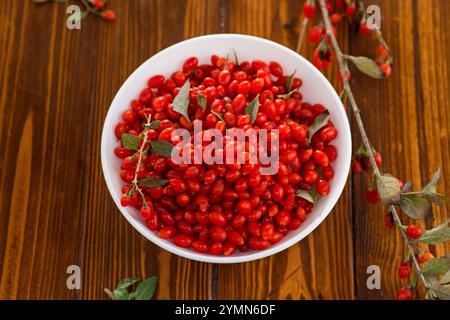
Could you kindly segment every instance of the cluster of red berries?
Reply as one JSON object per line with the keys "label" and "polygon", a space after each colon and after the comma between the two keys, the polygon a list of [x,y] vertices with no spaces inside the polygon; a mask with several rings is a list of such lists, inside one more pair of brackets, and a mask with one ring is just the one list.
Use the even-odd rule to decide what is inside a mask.
{"label": "cluster of red berries", "polygon": [[[398,276],[402,279],[409,279],[412,269],[411,263],[408,261],[401,263],[397,270]],[[413,294],[410,288],[404,287],[397,292],[396,297],[397,300],[413,300]],[[422,234],[422,230],[416,226],[410,225],[406,231],[408,235],[411,239],[415,239]],[[417,260],[420,265],[427,262],[433,258],[434,258],[433,254],[427,251],[422,254],[417,256]]]}
{"label": "cluster of red berries", "polygon": [[88,2],[97,12],[103,19],[110,21],[114,21],[116,18],[116,13],[112,10],[110,9],[106,9],[106,2],[108,1],[102,0],[88,0]]}
{"label": "cluster of red berries", "polygon": [[[409,261],[405,261],[399,266],[397,271],[398,275],[401,279],[409,279],[412,269],[411,263]],[[423,231],[420,227],[413,225],[409,225],[405,230],[408,237],[412,240],[418,239],[423,233]],[[404,287],[397,292],[396,297],[397,300],[413,300],[413,294],[410,288]],[[417,257],[417,261],[422,264],[428,261],[434,257],[430,252],[426,252],[421,255]]]}
{"label": "cluster of red berries", "polygon": [[[349,1],[339,0],[335,0],[333,1],[326,1],[326,5],[330,16],[330,21],[332,25],[332,31],[335,37],[337,35],[337,31],[335,27],[345,17],[351,21],[356,21],[358,24],[359,33],[365,36],[369,36],[372,30],[369,27],[363,13],[357,10],[356,0]],[[312,43],[321,43],[314,52],[313,57],[313,64],[320,70],[321,70],[329,66],[335,55],[329,45],[329,41],[321,42],[328,32],[322,22],[311,28],[308,35],[308,40]],[[375,61],[387,78],[391,73],[390,56],[389,49],[382,44],[381,43],[377,51],[377,57]],[[308,0],[304,3],[303,12],[305,18],[310,19],[314,18],[316,11],[316,5],[315,0]],[[349,70],[346,70],[346,76],[347,80],[350,80],[350,74]],[[343,81],[342,77],[339,73],[339,78],[341,82]]]}
{"label": "cluster of red berries", "polygon": [[[357,152],[355,156],[353,156],[352,161],[352,168],[355,173],[370,172],[371,170],[371,166],[370,161],[368,155],[364,152]],[[365,196],[367,200],[372,204],[377,204],[381,200],[378,192],[376,186],[370,186],[365,192]],[[374,159],[378,168],[382,163],[382,158],[380,153],[375,151],[374,154]]]}
{"label": "cluster of red berries", "polygon": [[[153,177],[164,179],[168,184],[152,187],[138,184],[145,196],[140,196],[133,187],[138,158],[136,153],[125,148],[123,144],[115,149],[115,154],[123,159],[120,175],[124,182],[121,201],[123,206],[132,206],[139,210],[149,229],[156,232],[161,238],[171,239],[175,245],[185,248],[192,248],[197,252],[229,256],[237,250],[244,252],[250,249],[263,250],[280,241],[288,232],[299,228],[313,208],[313,203],[296,195],[297,189],[309,190],[325,197],[330,191],[329,181],[335,176],[331,164],[337,159],[337,149],[330,143],[339,133],[330,120],[310,138],[308,129],[326,109],[323,105],[305,103],[297,90],[303,83],[298,77],[284,75],[281,65],[274,61],[267,63],[260,60],[245,61],[238,64],[226,58],[213,55],[209,64],[199,64],[198,58],[192,57],[185,61],[181,70],[176,71],[168,78],[162,75],[152,76],[137,100],[133,100],[114,130],[119,140],[125,132],[139,137],[142,144],[144,129],[148,140],[164,140],[175,144],[171,139],[172,132],[179,127],[194,131],[190,122],[201,121],[203,127],[217,129],[222,133],[231,128],[266,130],[278,129],[280,159],[278,164],[279,170],[275,175],[260,175],[259,164],[242,163],[228,164],[175,164],[170,157],[165,157],[151,152],[142,154],[141,165],[137,173],[138,180]],[[189,121],[173,109],[172,102],[186,81],[190,81],[190,100],[187,112]],[[251,152],[247,142],[243,145],[228,141],[225,148],[230,147],[247,155]],[[259,109],[254,120],[246,112],[247,105],[258,98]],[[161,121],[158,128],[142,128],[149,115],[153,121]],[[206,98],[205,106],[199,105],[198,97],[201,93]]]}
{"label": "cluster of red berries", "polygon": [[386,78],[390,76],[392,72],[391,61],[389,50],[385,45],[381,44],[380,44],[377,49],[376,55],[376,59],[375,61],[385,75]]}

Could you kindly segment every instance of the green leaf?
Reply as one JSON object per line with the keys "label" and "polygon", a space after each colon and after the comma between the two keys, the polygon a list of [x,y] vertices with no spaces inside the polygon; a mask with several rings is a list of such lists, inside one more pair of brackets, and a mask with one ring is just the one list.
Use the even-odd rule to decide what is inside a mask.
{"label": "green leaf", "polygon": [[425,295],[425,299],[428,300],[435,300],[437,299],[437,295],[435,294],[433,288],[432,290],[431,288],[427,290]]}
{"label": "green leaf", "polygon": [[308,142],[310,142],[314,134],[320,130],[322,128],[329,122],[330,118],[330,116],[328,110],[317,116],[313,124],[310,126],[309,131]]}
{"label": "green leaf", "polygon": [[201,107],[203,111],[205,110],[207,105],[207,101],[205,95],[201,93],[200,92],[197,96],[197,104]]}
{"label": "green leaf", "polygon": [[296,69],[290,76],[288,76],[286,80],[285,87],[286,92],[287,92],[291,91],[292,83],[293,83],[293,79],[296,73]]}
{"label": "green leaf", "polygon": [[426,185],[423,189],[423,191],[430,191],[434,192],[436,191],[435,186],[439,181],[441,173],[440,170],[440,168],[438,168],[429,184]]}
{"label": "green leaf", "polygon": [[190,83],[189,78],[180,89],[179,93],[177,95],[174,99],[172,103],[173,110],[177,112],[183,116],[187,120],[190,125],[191,123],[188,113],[188,108],[190,100],[189,90],[190,88]]}
{"label": "green leaf", "polygon": [[316,191],[315,189],[309,191],[301,189],[298,189],[296,192],[296,196],[300,197],[304,199],[313,204],[317,204],[316,203],[320,197]]}
{"label": "green leaf", "polygon": [[415,242],[420,242],[430,244],[436,244],[450,240],[450,229],[448,226],[450,220],[448,220],[443,223],[430,230],[428,230],[422,234],[422,236],[418,238]]}
{"label": "green leaf", "polygon": [[128,297],[128,300],[135,300],[136,296],[136,291],[132,292],[131,292]]}
{"label": "green leaf", "polygon": [[135,299],[138,300],[150,300],[152,297],[155,291],[157,282],[157,276],[154,276],[147,279],[146,279],[139,284],[136,290],[136,295]]}
{"label": "green leaf", "polygon": [[423,219],[427,217],[431,212],[431,205],[429,201],[418,193],[409,193],[405,194],[400,194],[400,206],[403,211],[410,217],[414,219]]}
{"label": "green leaf", "polygon": [[448,257],[441,257],[439,258],[434,258],[428,261],[421,270],[422,273],[427,277],[434,277],[439,276],[444,274],[449,270],[450,266],[450,258]]}
{"label": "green leaf", "polygon": [[259,102],[259,93],[253,100],[252,102],[248,104],[245,110],[245,114],[251,116],[251,120],[250,123],[253,124],[257,117],[257,115],[259,108],[260,103]]}
{"label": "green leaf", "polygon": [[450,283],[450,270],[448,270],[444,276],[440,279],[439,284],[443,285],[446,284]]}
{"label": "green leaf", "polygon": [[296,91],[295,89],[290,91],[287,93],[283,94],[279,94],[278,93],[277,98],[283,99],[287,99],[291,97],[290,96]]}
{"label": "green leaf", "polygon": [[125,148],[129,150],[133,150],[137,151],[140,143],[140,139],[137,136],[126,133],[125,133],[123,134],[122,135],[122,143]]}
{"label": "green leaf", "polygon": [[141,279],[137,277],[133,277],[129,278],[125,278],[120,281],[116,288],[116,290],[119,290],[126,289],[130,286],[140,281],[141,281]]}
{"label": "green leaf", "polygon": [[385,74],[373,60],[369,58],[361,56],[360,57],[348,56],[347,58],[363,73],[373,78],[377,79],[381,79],[385,78]]}
{"label": "green leaf", "polygon": [[380,195],[382,201],[387,204],[391,205],[392,204],[397,204],[400,200],[401,191],[400,187],[400,183],[398,179],[390,175],[383,175],[377,179],[377,188]]}
{"label": "green leaf", "polygon": [[306,190],[298,189],[296,192],[296,196],[300,197],[308,201],[309,202],[314,204],[315,202],[315,201],[312,195]]}
{"label": "green leaf", "polygon": [[239,66],[239,62],[237,54],[234,48],[232,49],[233,53],[235,62],[234,60],[234,62],[236,66]]}
{"label": "green leaf", "polygon": [[432,288],[432,291],[439,300],[450,300],[450,285],[437,285]]}
{"label": "green leaf", "polygon": [[154,140],[150,142],[152,149],[153,153],[154,153],[158,154],[164,157],[170,157],[172,153],[173,148],[174,148],[172,144],[170,142],[163,140]]}
{"label": "green leaf", "polygon": [[148,124],[144,124],[144,127],[148,129],[156,129],[160,127],[160,122],[158,119],[157,121],[153,121]]}
{"label": "green leaf", "polygon": [[215,110],[210,110],[212,114],[216,115],[220,120],[225,121],[223,115],[223,114],[213,111]]}
{"label": "green leaf", "polygon": [[155,177],[150,177],[139,180],[139,182],[140,184],[150,188],[152,187],[156,187],[165,185],[169,182],[168,180]]}
{"label": "green leaf", "polygon": [[410,192],[411,188],[412,188],[412,184],[411,181],[406,181],[403,186],[401,190],[402,192],[403,193]]}
{"label": "green leaf", "polygon": [[444,201],[449,202],[450,202],[445,196],[441,194],[436,191],[436,184],[438,183],[441,174],[440,169],[437,169],[431,181],[424,187],[420,193],[427,199],[432,202],[440,206],[442,206]]}
{"label": "green leaf", "polygon": [[449,199],[448,199],[443,195],[439,193],[430,191],[421,191],[420,194],[427,199],[432,202],[439,206],[442,206],[444,201],[449,203]]}
{"label": "green leaf", "polygon": [[129,298],[129,292],[125,289],[115,289],[113,292],[114,298],[117,300],[128,300]]}

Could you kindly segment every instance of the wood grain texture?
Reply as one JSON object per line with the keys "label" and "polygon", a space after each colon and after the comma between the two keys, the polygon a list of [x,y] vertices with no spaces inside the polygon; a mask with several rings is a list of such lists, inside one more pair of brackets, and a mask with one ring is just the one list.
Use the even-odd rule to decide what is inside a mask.
{"label": "wood grain texture", "polygon": [[[233,265],[213,265],[195,262],[170,254],[147,241],[127,223],[115,206],[104,183],[100,160],[100,139],[103,122],[112,99],[122,83],[132,71],[154,53],[181,40],[203,34],[222,32],[244,33],[265,37],[295,49],[298,33],[302,0],[111,0],[111,8],[118,12],[118,20],[112,24],[90,16],[83,22],[81,30],[68,30],[65,26],[65,5],[57,3],[38,5],[28,0],[0,1],[0,183],[0,299],[107,299],[102,288],[113,287],[122,277],[159,275],[157,298],[184,299],[390,299],[403,283],[396,275],[396,269],[406,251],[397,231],[384,228],[385,207],[366,205],[363,192],[367,178],[351,175],[339,202],[327,219],[309,236],[297,245],[272,257],[249,263]],[[393,76],[385,81],[371,80],[352,69],[352,82],[373,146],[384,155],[383,170],[406,180],[412,180],[417,188],[429,181],[436,167],[441,167],[443,178],[437,189],[450,196],[449,170],[446,166],[450,158],[449,52],[450,2],[446,0],[372,0],[381,7],[383,32],[394,53],[395,63]],[[374,39],[357,37],[343,25],[337,32],[342,49],[356,55],[373,55],[375,48]],[[82,266],[82,290],[68,290],[66,268],[73,264]],[[382,290],[367,290],[367,267],[375,264],[381,267]],[[434,218],[425,223],[429,226],[449,217],[448,207],[434,210]],[[339,91],[336,64],[325,73]],[[429,250],[440,255],[450,251],[448,243]],[[314,47],[305,43],[302,50],[304,56],[311,58]],[[354,147],[361,143],[351,116]]]}

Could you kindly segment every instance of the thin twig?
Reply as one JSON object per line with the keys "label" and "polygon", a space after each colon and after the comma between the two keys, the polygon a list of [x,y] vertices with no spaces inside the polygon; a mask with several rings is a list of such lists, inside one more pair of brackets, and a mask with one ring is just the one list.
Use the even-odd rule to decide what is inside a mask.
{"label": "thin twig", "polygon": [[[373,151],[370,143],[356,102],[352,91],[346,76],[346,69],[345,56],[342,52],[336,39],[333,33],[331,24],[326,6],[325,0],[319,0],[324,22],[333,47],[339,64],[339,69],[342,76],[344,89],[347,94],[348,99],[354,114],[358,128],[360,132],[363,144],[374,172],[375,178],[379,179],[383,176],[376,163]],[[416,272],[426,287],[429,288],[430,286],[426,278],[422,273],[418,262],[416,256],[414,247],[412,246],[404,229],[399,227],[400,232],[405,241],[407,247],[410,253]],[[398,226],[402,226],[401,221],[394,205],[390,205],[389,209],[393,216],[395,222]]]}
{"label": "thin twig", "polygon": [[134,189],[137,190],[142,197],[143,201],[145,201],[145,198],[143,193],[141,189],[139,188],[138,183],[138,175],[142,160],[142,156],[143,152],[148,140],[147,133],[148,129],[148,125],[150,125],[151,121],[151,116],[147,116],[147,122],[144,126],[145,128],[142,133],[143,135],[143,141],[140,148],[138,152],[138,159],[134,176],[132,183]]}
{"label": "thin twig", "polygon": [[305,17],[303,20],[300,33],[299,36],[297,44],[296,52],[298,52],[299,54],[302,45],[303,43],[304,38],[309,19]]}

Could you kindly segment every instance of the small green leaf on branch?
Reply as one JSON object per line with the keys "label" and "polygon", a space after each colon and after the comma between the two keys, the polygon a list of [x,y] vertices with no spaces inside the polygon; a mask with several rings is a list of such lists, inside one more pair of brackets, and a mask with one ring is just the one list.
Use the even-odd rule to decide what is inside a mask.
{"label": "small green leaf on branch", "polygon": [[183,116],[187,120],[190,125],[192,123],[191,122],[189,118],[188,110],[190,99],[189,91],[190,87],[190,83],[189,78],[180,89],[177,95],[174,99],[172,103],[173,110],[177,112]]}
{"label": "small green leaf on branch", "polygon": [[450,266],[450,258],[448,256],[444,257],[434,258],[428,261],[421,270],[422,274],[427,277],[435,277],[443,275],[449,270]]}
{"label": "small green leaf on branch", "polygon": [[132,134],[124,133],[121,138],[123,146],[127,149],[137,151],[140,143],[140,138]]}
{"label": "small green leaf on branch", "polygon": [[450,240],[450,227],[448,227],[448,225],[450,221],[448,218],[445,222],[439,225],[432,229],[425,231],[420,238],[414,241],[416,242],[420,242],[430,244],[436,244]]}
{"label": "small green leaf on branch", "polygon": [[150,142],[152,149],[153,153],[154,153],[158,154],[164,157],[170,157],[172,153],[173,148],[174,148],[172,144],[170,142],[163,140],[154,140]]}
{"label": "small green leaf on branch", "polygon": [[309,127],[308,136],[308,142],[310,142],[314,134],[317,132],[326,125],[327,125],[330,119],[330,115],[328,111],[326,111],[321,114],[317,116],[313,124]]}
{"label": "small green leaf on branch", "polygon": [[157,276],[153,276],[140,282],[136,290],[135,299],[136,300],[150,300],[153,296],[156,288],[157,280]]}
{"label": "small green leaf on branch", "polygon": [[377,178],[377,188],[381,198],[383,202],[390,205],[394,204],[398,204],[400,200],[401,189],[400,188],[400,183],[398,179],[390,175],[382,175]]}
{"label": "small green leaf on branch", "polygon": [[255,122],[259,108],[260,103],[259,102],[259,93],[247,106],[245,110],[245,114],[248,115],[252,116],[251,117],[250,123],[252,124]]}
{"label": "small green leaf on branch", "polygon": [[365,57],[362,56],[358,57],[350,56],[346,56],[361,72],[373,78],[377,79],[381,79],[385,78],[385,74],[384,73],[376,63],[372,59]]}
{"label": "small green leaf on branch", "polygon": [[200,92],[197,96],[197,104],[201,107],[204,112],[205,110],[207,105],[207,101],[205,95],[201,93]]}
{"label": "small green leaf on branch", "polygon": [[155,177],[149,177],[147,178],[146,178],[139,180],[139,184],[143,185],[150,188],[155,187],[166,185],[168,182],[168,180]]}

